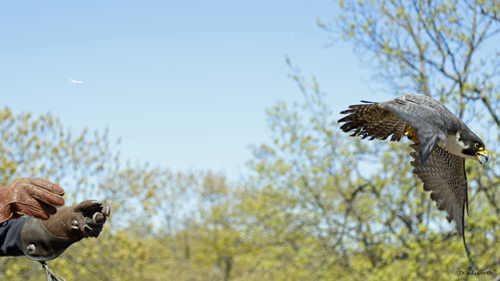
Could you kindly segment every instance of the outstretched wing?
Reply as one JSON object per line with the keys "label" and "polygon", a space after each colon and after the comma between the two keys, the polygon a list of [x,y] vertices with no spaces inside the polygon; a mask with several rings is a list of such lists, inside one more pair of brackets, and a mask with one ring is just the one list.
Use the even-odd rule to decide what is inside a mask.
{"label": "outstretched wing", "polygon": [[454,116],[442,104],[430,98],[420,95],[405,95],[386,102],[378,103],[364,102],[368,104],[353,105],[347,110],[340,113],[349,115],[339,120],[340,123],[345,122],[340,128],[345,132],[354,131],[351,136],[359,135],[363,138],[371,136],[370,140],[377,139],[383,140],[392,135],[391,141],[399,141],[403,135],[408,125],[412,127],[416,130],[419,141],[422,145],[421,162],[425,164],[432,150],[440,140],[446,146],[446,139],[448,132],[447,125],[454,129],[458,126],[454,123],[459,122],[448,115]]}
{"label": "outstretched wing", "polygon": [[391,141],[399,141],[403,135],[407,126],[407,122],[403,120],[393,113],[388,110],[381,108],[379,103],[373,102],[361,101],[366,104],[348,106],[350,109],[341,112],[341,114],[349,114],[338,121],[339,123],[346,122],[340,127],[342,131],[347,132],[354,131],[350,136],[359,136],[363,138],[371,137],[370,140],[377,139],[384,140],[391,136]]}
{"label": "outstretched wing", "polygon": [[464,231],[464,213],[468,208],[467,177],[465,171],[465,158],[460,157],[447,152],[442,148],[436,145],[432,151],[427,161],[425,167],[421,165],[420,155],[421,149],[420,144],[415,143],[410,145],[415,151],[410,154],[414,159],[411,163],[414,168],[413,173],[424,182],[424,191],[432,191],[430,198],[436,202],[436,205],[439,210],[443,210],[447,212],[447,218],[449,222],[455,221],[457,231],[462,237],[468,256],[470,256],[468,247],[465,240]]}
{"label": "outstretched wing", "polygon": [[[424,103],[427,97],[421,96],[422,104],[418,103],[420,99],[415,99],[415,95],[406,95],[401,97],[385,102],[380,105],[384,109],[388,110],[397,115],[403,120],[407,122],[412,127],[416,129],[418,139],[422,146],[421,161],[425,166],[427,159],[438,142],[441,141],[444,147],[446,144],[446,139],[448,132],[446,121],[447,123],[450,117],[446,115],[446,111],[437,109]],[[406,99],[407,96],[412,98]],[[451,127],[452,123],[453,122],[449,122]]]}

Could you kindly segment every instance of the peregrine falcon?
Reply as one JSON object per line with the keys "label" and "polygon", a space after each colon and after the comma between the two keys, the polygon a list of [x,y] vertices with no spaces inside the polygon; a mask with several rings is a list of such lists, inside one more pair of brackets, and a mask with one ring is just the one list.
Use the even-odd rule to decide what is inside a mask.
{"label": "peregrine falcon", "polygon": [[424,182],[424,191],[432,191],[431,199],[435,201],[438,209],[446,211],[448,221],[454,220],[458,232],[463,238],[465,248],[470,261],[470,252],[466,243],[464,233],[464,211],[468,209],[467,177],[465,170],[465,158],[476,160],[482,164],[488,161],[488,154],[482,140],[466,126],[464,122],[457,117],[441,103],[427,96],[416,94],[408,94],[382,103],[362,101],[364,104],[349,106],[349,109],[341,112],[341,114],[349,114],[338,121],[343,124],[340,129],[345,132],[354,132],[350,135],[365,138],[384,140],[391,136],[391,141],[399,141],[405,135],[413,142],[410,146],[414,151],[410,154],[414,160],[410,164],[414,166],[413,173]]}

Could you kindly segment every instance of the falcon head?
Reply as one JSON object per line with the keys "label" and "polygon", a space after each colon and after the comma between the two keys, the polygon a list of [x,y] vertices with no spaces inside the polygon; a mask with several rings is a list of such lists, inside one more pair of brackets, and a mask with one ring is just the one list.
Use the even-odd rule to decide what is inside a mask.
{"label": "falcon head", "polygon": [[489,158],[488,153],[485,149],[485,146],[482,140],[477,136],[474,133],[470,132],[470,134],[465,134],[459,137],[462,145],[464,146],[461,152],[465,158],[476,160],[481,164],[486,163]]}

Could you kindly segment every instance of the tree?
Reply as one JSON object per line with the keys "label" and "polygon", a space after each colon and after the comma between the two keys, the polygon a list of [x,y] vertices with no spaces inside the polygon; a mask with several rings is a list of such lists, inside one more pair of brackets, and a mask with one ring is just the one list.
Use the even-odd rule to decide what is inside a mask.
{"label": "tree", "polygon": [[[71,129],[64,128],[60,121],[49,113],[35,118],[28,112],[15,115],[7,107],[0,112],[0,186],[11,183],[21,177],[34,177],[43,178],[61,185],[65,187],[67,193],[66,198],[67,205],[72,204],[83,198],[95,198],[99,192],[97,185],[99,177],[105,176],[105,170],[112,162],[113,154],[109,146],[107,131],[102,134],[95,132],[94,136],[90,136],[86,128],[74,138]],[[0,260],[3,265],[0,271],[0,278],[7,280],[27,280],[42,273],[41,265],[23,258],[4,258]]]}
{"label": "tree", "polygon": [[378,74],[391,88],[398,95],[405,91],[419,93],[439,99],[456,109],[459,116],[463,117],[467,107],[470,112],[476,104],[486,108],[489,115],[498,126],[500,126],[498,107],[499,101],[499,92],[496,85],[500,74],[498,52],[491,52],[492,39],[500,32],[499,1],[466,1],[462,0],[444,1],[421,1],[417,0],[397,1],[376,0],[374,1],[339,1],[341,12],[337,19],[338,27],[330,28],[324,23],[319,22],[320,26],[331,32],[339,32],[344,39],[354,43],[357,50],[362,57],[376,69]]}
{"label": "tree", "polygon": [[[460,237],[423,190],[421,182],[411,173],[409,152],[406,143],[370,142],[348,137],[340,131],[316,79],[306,80],[287,58],[293,79],[303,96],[303,102],[290,104],[280,102],[266,111],[273,141],[253,148],[253,158],[247,163],[252,175],[241,181],[231,182],[222,174],[198,171],[182,173],[143,164],[134,166],[120,161],[119,154],[109,144],[106,132],[89,137],[86,130],[75,138],[50,114],[33,119],[28,112],[15,116],[7,109],[0,111],[0,171],[4,185],[22,176],[36,176],[62,183],[75,201],[97,195],[109,200],[114,209],[110,224],[99,239],[85,240],[74,245],[59,258],[49,263],[54,271],[70,280],[147,280],[300,280],[459,279],[458,272],[467,270],[468,262]],[[465,162],[470,185],[470,216],[466,218],[466,238],[480,270],[499,271],[500,205],[497,187],[500,181],[495,143],[500,141],[499,124],[498,56],[487,57],[494,35],[499,32],[498,4],[494,1],[340,1],[341,10],[336,27],[319,22],[323,28],[352,42],[365,60],[387,84],[378,84],[398,95],[405,91],[421,93],[441,100],[462,118],[481,121],[472,124],[483,127],[492,161],[485,166]],[[1,259],[0,277],[7,280],[39,280],[43,275],[40,266],[23,258]]]}
{"label": "tree", "polygon": [[[499,62],[498,51],[492,51],[496,46],[494,39],[496,34],[500,32],[499,3],[495,1],[387,1],[383,0],[363,1],[339,1],[341,11],[334,26],[318,21],[320,27],[353,43],[363,61],[374,67],[377,76],[389,86],[387,90],[399,95],[405,92],[420,93],[440,100],[457,113],[459,117],[482,125],[490,151],[496,151],[496,143],[500,140],[498,132],[499,123]],[[399,199],[412,202],[397,212],[396,217],[405,222],[399,227],[386,223],[393,235],[391,239],[402,250],[409,263],[413,263],[417,277],[424,278],[426,274],[438,274],[444,270],[455,273],[468,267],[464,264],[453,264],[448,248],[457,242],[448,243],[453,231],[440,238],[435,225],[446,224],[442,214],[436,214],[433,206],[429,209],[428,199],[411,192],[412,184],[408,185],[401,175],[407,173],[390,162],[394,159],[407,159],[408,150],[398,150],[390,157],[385,157],[381,175],[386,175],[386,179],[397,178],[395,192],[407,194]],[[493,167],[499,163],[494,152],[491,163],[482,167],[467,164],[469,179],[471,216],[467,220],[466,234],[481,269],[498,269],[498,261],[493,252],[498,246],[499,231],[496,223],[498,216],[498,195],[496,191],[500,177]],[[375,255],[381,262],[377,268],[390,275],[398,271],[392,266],[396,263],[383,258],[389,251],[389,247]],[[393,208],[402,202],[388,201],[385,207]],[[378,217],[384,217],[383,213],[377,213]],[[411,237],[405,237],[407,233],[412,233]],[[386,201],[382,196],[376,199]],[[435,266],[439,260],[440,267]]]}

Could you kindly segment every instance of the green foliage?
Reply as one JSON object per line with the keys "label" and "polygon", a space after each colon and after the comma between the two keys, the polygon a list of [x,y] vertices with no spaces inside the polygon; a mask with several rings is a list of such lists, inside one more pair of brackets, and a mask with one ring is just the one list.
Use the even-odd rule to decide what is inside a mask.
{"label": "green foliage", "polygon": [[492,42],[488,45],[491,38],[500,32],[499,1],[463,1],[459,0],[447,1],[425,1],[413,0],[407,1],[364,0],[360,1],[340,1],[341,12],[336,21],[337,25],[333,27],[319,21],[319,26],[354,43],[361,58],[377,70],[376,79],[390,86],[387,90],[398,95],[406,92],[421,93],[445,102],[462,117],[466,112],[474,114],[485,109],[492,118],[494,123],[499,127],[500,121],[496,113],[500,100],[500,93],[496,86],[499,82],[499,57],[496,52],[490,51]]}
{"label": "green foliage", "polygon": [[[14,116],[8,108],[0,111],[0,178],[5,185],[22,176],[36,176],[60,183],[68,190],[67,201],[71,203],[96,196],[106,199],[113,207],[113,216],[98,239],[85,239],[69,248],[61,257],[49,263],[54,272],[70,280],[328,280],[399,280],[460,279],[457,272],[468,270],[469,266],[461,238],[424,191],[421,183],[411,172],[408,142],[395,143],[360,140],[341,133],[316,79],[306,80],[287,58],[292,77],[303,96],[303,104],[279,102],[267,110],[267,120],[273,136],[270,142],[253,147],[253,156],[248,163],[250,177],[230,182],[223,174],[195,171],[181,173],[162,168],[124,162],[109,144],[106,132],[90,137],[86,130],[75,137],[49,114],[34,118],[27,113]],[[500,142],[498,130],[490,125],[500,125],[497,56],[486,62],[478,51],[498,30],[498,3],[494,1],[371,1],[340,1],[341,12],[337,21],[342,37],[356,44],[395,92],[410,91],[429,95],[441,100],[463,117],[472,117],[487,128],[486,136],[491,162],[482,166],[466,160],[466,169],[469,176],[469,215],[466,219],[466,237],[479,270],[499,272],[500,203],[497,190],[500,180],[495,143]],[[0,278],[7,280],[40,280],[45,277],[41,266],[23,257],[1,259]],[[321,28],[328,29],[330,25],[317,21]]]}
{"label": "green foliage", "polygon": [[93,177],[102,174],[105,164],[111,157],[108,150],[107,131],[102,136],[96,132],[91,140],[86,129],[74,138],[70,129],[64,129],[58,119],[49,114],[42,115],[38,118],[33,118],[29,112],[15,116],[8,107],[0,111],[0,164],[1,186],[10,183],[21,177],[27,177],[36,176],[42,178],[48,178],[61,184],[70,183],[74,187],[73,194],[90,193],[95,192],[95,189],[80,190],[81,185],[96,187],[88,180]]}

